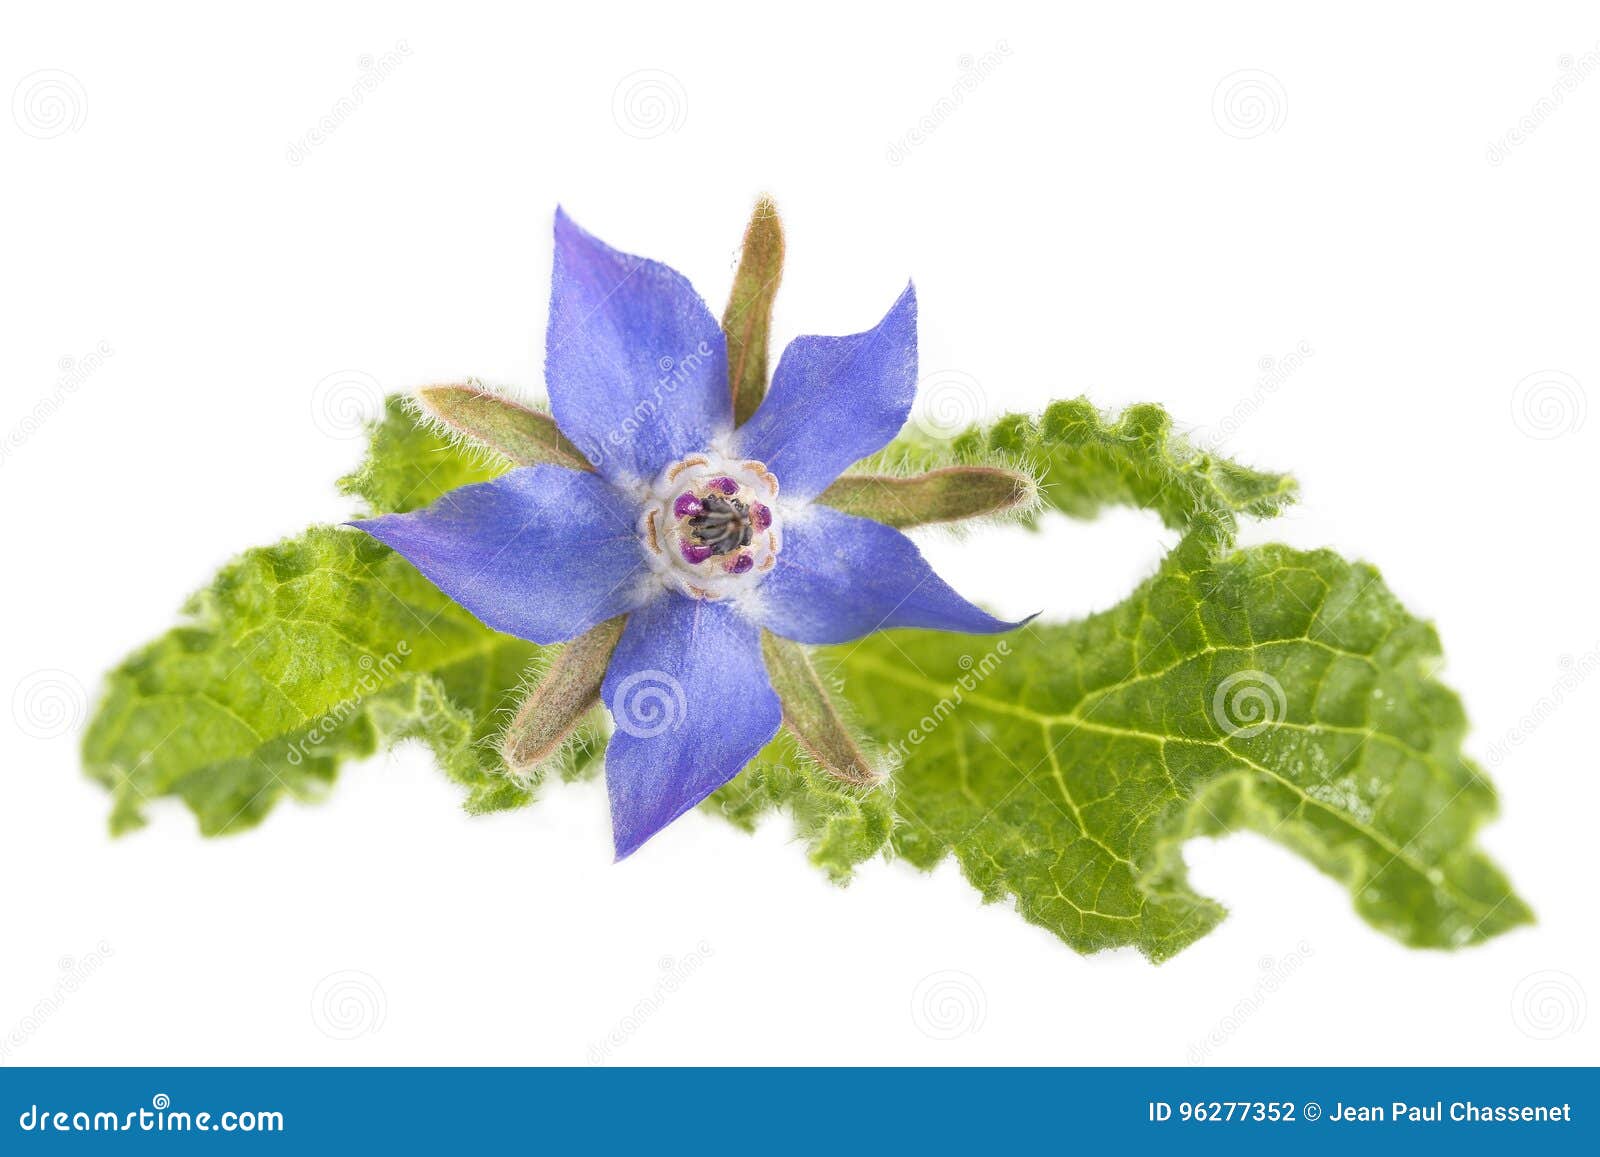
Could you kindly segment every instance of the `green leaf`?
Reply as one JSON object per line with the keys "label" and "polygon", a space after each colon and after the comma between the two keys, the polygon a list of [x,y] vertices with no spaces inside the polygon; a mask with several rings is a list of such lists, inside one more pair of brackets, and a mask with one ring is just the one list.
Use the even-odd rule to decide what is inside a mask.
{"label": "green leaf", "polygon": [[[1111,420],[1080,401],[1053,405],[1039,421],[1015,416],[945,443],[901,440],[872,465],[921,470],[965,462],[1024,463],[1041,474],[1050,506],[1082,518],[1113,502],[1152,508],[1186,536],[1157,573],[1120,606],[1080,622],[985,639],[900,631],[812,655],[901,765],[890,784],[872,790],[839,783],[783,735],[706,805],[746,828],[771,809],[789,811],[812,859],[839,882],[873,855],[896,854],[925,869],[952,855],[987,899],[1013,898],[1025,916],[1084,952],[1126,944],[1163,960],[1214,926],[1223,909],[1188,888],[1180,850],[1188,837],[1244,828],[1264,832],[1349,886],[1361,915],[1407,944],[1456,947],[1531,920],[1531,913],[1471,839],[1495,806],[1492,788],[1460,749],[1466,726],[1458,699],[1435,679],[1440,650],[1433,630],[1400,607],[1371,567],[1279,546],[1232,549],[1238,516],[1273,514],[1292,498],[1293,482],[1193,450],[1157,407],[1136,407]],[[83,744],[87,769],[113,791],[113,830],[140,825],[148,801],[174,795],[192,807],[208,835],[253,825],[284,795],[315,799],[341,764],[413,737],[429,744],[478,812],[527,803],[530,791],[507,776],[495,741],[529,668],[547,667],[558,652],[490,632],[383,545],[349,529],[315,528],[297,539],[246,553],[189,603],[185,623],[132,656],[114,672]],[[472,455],[417,422],[396,399],[375,432],[369,460],[342,484],[377,510],[417,509],[449,489],[502,473],[504,458]],[[598,766],[599,729],[583,726],[562,774],[571,779]]]}
{"label": "green leaf", "polygon": [[[444,596],[401,557],[357,530],[323,527],[274,546],[251,550],[224,568],[185,608],[186,622],[132,655],[113,672],[84,740],[85,768],[113,792],[113,831],[142,825],[146,803],[172,795],[188,803],[206,835],[240,831],[260,821],[283,795],[310,800],[324,793],[342,760],[370,755],[411,737],[429,744],[445,771],[468,788],[467,809],[485,812],[527,803],[529,792],[506,777],[494,740],[517,700],[520,680],[545,649],[490,630]],[[489,478],[506,467],[474,458],[415,422],[400,400],[392,398],[366,464],[344,484],[378,509],[407,510],[430,502],[447,488]],[[596,756],[595,740],[587,736],[572,763],[581,768]]]}
{"label": "green leaf", "polygon": [[[959,463],[1022,463],[1040,476],[1046,505],[1078,518],[1117,503],[1152,509],[1185,537],[1160,570],[1121,605],[1077,623],[1032,626],[999,639],[898,630],[816,655],[840,677],[853,710],[902,765],[894,776],[892,852],[926,869],[952,855],[986,899],[1013,898],[1022,914],[1083,952],[1132,944],[1154,960],[1165,959],[1215,926],[1224,909],[1187,886],[1180,847],[1191,836],[1250,828],[1285,844],[1349,887],[1362,917],[1409,945],[1444,947],[1473,943],[1530,920],[1532,914],[1471,839],[1495,808],[1492,788],[1461,750],[1466,726],[1458,698],[1434,678],[1441,659],[1436,634],[1397,603],[1371,567],[1279,546],[1233,549],[1239,516],[1276,514],[1294,495],[1292,479],[1243,467],[1191,447],[1158,406],[1137,406],[1112,419],[1080,400],[1052,405],[1039,420],[1015,415],[945,442],[909,435],[857,469],[924,470]],[[745,792],[737,816],[750,825],[763,807],[795,807],[781,792]]]}
{"label": "green leaf", "polygon": [[1268,546],[1216,556],[1190,538],[1125,603],[1075,624],[1031,628],[997,639],[896,631],[835,651],[851,702],[903,764],[896,776],[894,851],[926,869],[952,854],[987,901],[1012,896],[1022,914],[1084,953],[1131,944],[1156,961],[1167,958],[1215,926],[1224,909],[1188,888],[1180,848],[1190,836],[1249,828],[1284,844],[1348,886],[1364,919],[1410,946],[1451,947],[1475,943],[1532,918],[1500,872],[1471,842],[1494,808],[1493,788],[1460,750],[1466,723],[1457,697],[1433,678],[1441,654],[1433,628],[1404,611],[1372,568],[1327,553]]}
{"label": "green leaf", "polygon": [[163,796],[179,796],[194,810],[206,835],[241,830],[258,822],[284,793],[305,799],[319,796],[343,759],[370,755],[406,737],[427,741],[448,773],[470,788],[469,809],[490,810],[522,802],[526,795],[497,774],[498,756],[488,744],[499,723],[495,713],[514,704],[514,689],[539,648],[489,630],[444,598],[403,559],[358,531],[317,527],[299,538],[244,553],[186,607],[187,622],[131,656],[110,675],[104,699],[88,729],[83,749],[87,769],[115,793],[113,828],[121,831],[141,823],[143,804]]}
{"label": "green leaf", "polygon": [[452,488],[489,480],[506,472],[512,465],[503,456],[485,451],[475,452],[440,434],[416,416],[406,395],[393,395],[387,398],[384,417],[372,427],[368,455],[357,470],[339,480],[340,491],[364,499],[368,514],[408,512],[427,505]]}
{"label": "green leaf", "polygon": [[778,810],[789,814],[797,837],[807,845],[809,859],[839,885],[849,881],[856,866],[887,851],[893,822],[893,791],[887,784],[875,787],[852,786],[830,776],[797,747],[792,736],[786,732],[770,743],[742,773],[712,795],[701,808],[720,815],[745,830],[752,832],[765,814]]}
{"label": "green leaf", "polygon": [[[944,441],[909,430],[883,451],[857,464],[848,477],[909,477],[911,482],[961,465],[978,465],[1038,480],[1039,503],[1029,503],[1019,512],[1029,519],[1035,504],[1083,518],[1093,517],[1103,507],[1118,504],[1156,508],[1168,525],[1190,532],[1194,544],[1230,544],[1239,513],[1272,514],[1292,499],[1294,484],[1289,477],[1255,471],[1195,450],[1173,432],[1171,420],[1158,405],[1135,406],[1116,418],[1105,417],[1084,399],[1052,404],[1041,418],[1012,414],[987,427],[976,426]],[[708,801],[708,810],[724,813],[728,793],[738,794],[740,823],[752,827],[763,808],[795,812],[800,805],[792,794],[743,790],[740,785],[775,758],[770,751],[759,756],[756,765]],[[819,807],[814,797],[848,796],[845,787],[820,774],[798,785],[783,778],[784,785],[805,787],[804,806]],[[846,650],[813,652],[813,661],[834,669]],[[892,641],[918,640],[926,633],[896,631]],[[865,724],[876,725],[869,712],[856,711]],[[1036,660],[1042,667],[1052,660],[1046,654]],[[840,504],[847,507],[855,499],[848,494]],[[880,638],[875,647],[893,645]]]}
{"label": "green leaf", "polygon": [[745,232],[740,260],[721,325],[727,339],[729,380],[733,399],[735,424],[743,424],[757,410],[766,390],[770,322],[775,296],[781,279],[785,248],[781,223],[774,202],[767,196],[759,198]]}
{"label": "green leaf", "polygon": [[975,426],[946,441],[913,432],[902,436],[879,454],[855,466],[857,472],[901,472],[927,470],[958,463],[1019,464],[1039,480],[1044,505],[1077,518],[1092,518],[1109,505],[1129,505],[1156,511],[1170,528],[1199,532],[1215,545],[1231,540],[1241,514],[1272,517],[1293,501],[1296,487],[1290,476],[1257,471],[1198,449],[1174,431],[1172,420],[1161,407],[1149,404],[1131,406],[1116,418],[1108,418],[1083,398],[1052,403],[1039,418],[1013,413],[988,426]]}

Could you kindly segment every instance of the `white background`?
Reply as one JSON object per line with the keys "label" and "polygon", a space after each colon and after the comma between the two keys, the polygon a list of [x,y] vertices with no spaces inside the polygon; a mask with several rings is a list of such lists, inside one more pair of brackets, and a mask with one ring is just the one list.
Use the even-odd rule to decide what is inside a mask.
{"label": "white background", "polygon": [[[1600,996],[1594,907],[1598,677],[1595,542],[1600,373],[1600,73],[1552,97],[1563,76],[1594,69],[1600,21],[1592,5],[1521,4],[1490,14],[1356,5],[1319,19],[1269,5],[1143,6],[1105,13],[931,4],[509,9],[281,4],[234,16],[208,6],[12,5],[0,30],[0,90],[24,93],[0,119],[3,607],[0,702],[0,1031],[5,1063],[677,1063],[681,1062],[1176,1063],[1398,1062],[1569,1063],[1600,1061],[1584,995]],[[1159,969],[1129,950],[1083,959],[1000,905],[985,907],[949,863],[932,875],[875,862],[842,892],[809,867],[779,818],[753,838],[697,813],[614,867],[602,786],[552,789],[533,809],[477,820],[416,749],[350,768],[324,806],[285,805],[253,833],[208,843],[178,805],[156,807],[147,831],[110,842],[103,794],[77,771],[77,734],[104,669],[173,622],[180,600],[234,552],[348,513],[332,484],[362,453],[347,411],[318,382],[354,370],[392,390],[469,375],[539,392],[554,205],[612,243],[683,269],[720,313],[748,206],[763,189],[778,197],[791,244],[775,335],[855,332],[875,322],[910,274],[919,286],[924,370],[969,376],[984,414],[1086,392],[1106,408],[1152,399],[1239,460],[1298,474],[1303,504],[1249,535],[1375,560],[1408,606],[1437,622],[1504,806],[1482,840],[1538,912],[1540,924],[1460,954],[1407,951],[1358,921],[1343,890],[1280,847],[1246,835],[1187,848],[1194,886],[1233,909],[1222,928]],[[1097,522],[926,543],[955,585],[1005,610],[1068,617],[1113,604],[1153,567],[1172,538],[1152,517],[1124,511]],[[390,51],[401,63],[319,144],[289,152]],[[985,52],[1002,61],[948,116],[933,111]],[[1306,343],[1313,354],[1274,388],[1261,388],[1262,366]],[[58,381],[104,342],[113,353],[68,391]],[[1259,1003],[1263,967],[1292,957],[1299,966]],[[62,999],[63,977],[99,965]]]}

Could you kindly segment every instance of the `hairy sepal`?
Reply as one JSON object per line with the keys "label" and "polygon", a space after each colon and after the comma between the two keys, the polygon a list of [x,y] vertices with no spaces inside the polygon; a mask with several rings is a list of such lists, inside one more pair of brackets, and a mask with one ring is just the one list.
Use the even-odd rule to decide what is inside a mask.
{"label": "hairy sepal", "polygon": [[513,781],[530,788],[554,770],[560,773],[564,769],[567,750],[576,734],[593,732],[597,724],[601,685],[627,616],[618,616],[598,625],[562,647],[542,669],[532,674],[525,697],[503,735],[501,751]]}
{"label": "hairy sepal", "polygon": [[1034,478],[1023,470],[991,465],[955,465],[913,474],[852,473],[839,477],[816,501],[844,512],[902,529],[932,524],[943,524],[978,519],[1024,518],[1034,512],[1041,500],[1040,489]]}
{"label": "hairy sepal", "polygon": [[770,323],[774,300],[781,279],[785,249],[783,232],[775,204],[769,196],[762,196],[757,202],[744,235],[741,256],[721,325],[728,343],[728,370],[736,424],[744,424],[759,406],[766,391]]}
{"label": "hairy sepal", "polygon": [[764,631],[761,642],[767,672],[781,703],[784,724],[800,746],[825,774],[843,783],[858,787],[875,787],[887,777],[884,760],[872,758],[866,737],[851,726],[819,675],[805,646]]}
{"label": "hairy sepal", "polygon": [[503,456],[508,462],[521,466],[551,464],[577,470],[593,469],[581,452],[562,434],[552,417],[474,383],[424,387],[416,392],[415,400],[419,415],[435,423],[445,431]]}

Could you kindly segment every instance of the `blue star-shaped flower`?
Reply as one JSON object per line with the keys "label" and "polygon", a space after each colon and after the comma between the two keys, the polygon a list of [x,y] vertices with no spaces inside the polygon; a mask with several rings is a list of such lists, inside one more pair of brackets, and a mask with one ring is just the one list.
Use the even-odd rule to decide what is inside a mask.
{"label": "blue star-shaped flower", "polygon": [[734,429],[724,332],[686,278],[665,265],[617,252],[558,212],[545,369],[553,415],[562,432],[589,456],[593,472],[538,464],[447,493],[427,509],[356,523],[405,557],[446,594],[492,628],[542,644],[565,642],[618,615],[628,615],[600,693],[616,724],[604,758],[617,857],[625,857],[744,768],[780,727],[781,705],[763,666],[761,629],[804,644],[842,644],[883,628],[914,627],[987,634],[1013,628],[966,601],[933,572],[915,545],[899,530],[813,502],[844,469],[890,442],[909,416],[916,382],[916,301],[909,285],[876,328],[850,337],[799,337],[784,350],[765,398],[748,422]]}

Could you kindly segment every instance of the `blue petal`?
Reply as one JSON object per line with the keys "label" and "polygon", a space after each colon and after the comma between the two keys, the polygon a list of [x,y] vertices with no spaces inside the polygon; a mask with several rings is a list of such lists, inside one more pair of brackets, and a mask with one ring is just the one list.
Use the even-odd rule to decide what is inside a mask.
{"label": "blue petal", "polygon": [[774,633],[803,643],[828,644],[852,641],[883,628],[918,627],[968,633],[999,633],[1022,624],[999,620],[962,598],[932,570],[914,543],[897,529],[817,505],[784,522],[782,548],[775,568],[758,589],[753,616]]}
{"label": "blue petal", "polygon": [[776,733],[782,713],[765,671],[757,628],[725,603],[695,600],[667,592],[630,615],[603,682],[602,697],[616,724],[604,758],[617,859],[628,856],[658,831],[735,776]]}
{"label": "blue petal", "polygon": [[727,375],[725,339],[716,320],[687,280],[668,266],[616,251],[578,227],[560,208],[555,218],[555,252],[546,353],[546,376],[553,414],[561,430],[584,452],[602,475],[613,480],[649,480],[671,462],[707,449],[713,438],[732,430],[731,397]]}
{"label": "blue petal", "polygon": [[637,511],[630,500],[597,475],[550,465],[537,465],[512,471],[492,481],[451,490],[423,510],[351,523],[398,551],[446,594],[492,628],[542,644],[563,641],[637,605],[648,568],[634,523]]}
{"label": "blue petal", "polygon": [[910,284],[885,317],[873,330],[847,337],[799,337],[786,348],[775,371],[771,389],[754,415],[737,433],[739,455],[764,462],[778,478],[784,498],[808,499],[821,493],[845,468],[884,447],[904,425],[912,406],[917,378],[916,303],[914,288]]}

